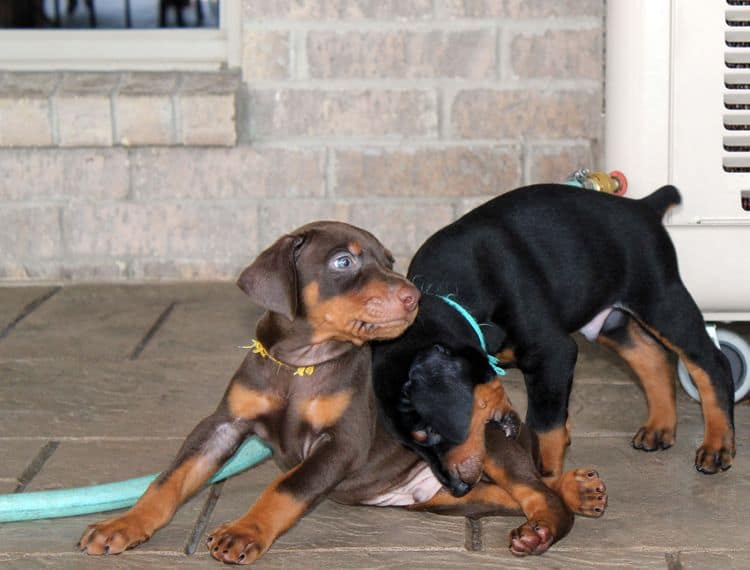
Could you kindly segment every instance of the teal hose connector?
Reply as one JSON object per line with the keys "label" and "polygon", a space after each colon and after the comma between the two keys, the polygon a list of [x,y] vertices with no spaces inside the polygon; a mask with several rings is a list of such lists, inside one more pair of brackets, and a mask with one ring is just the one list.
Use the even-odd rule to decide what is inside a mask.
{"label": "teal hose connector", "polygon": [[[157,473],[141,477],[112,483],[83,487],[46,491],[0,495],[0,522],[13,522],[38,519],[57,518],[114,510],[132,506],[143,494],[151,482],[160,474]],[[207,484],[216,483],[258,464],[271,456],[271,449],[257,437],[251,437],[245,441],[237,451],[216,473]]]}

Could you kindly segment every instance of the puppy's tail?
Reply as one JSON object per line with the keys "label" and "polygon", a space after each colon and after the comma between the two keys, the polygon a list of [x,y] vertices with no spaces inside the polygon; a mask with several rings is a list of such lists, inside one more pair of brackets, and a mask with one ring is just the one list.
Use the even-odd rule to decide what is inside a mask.
{"label": "puppy's tail", "polygon": [[666,185],[640,200],[651,209],[655,213],[661,217],[671,207],[681,203],[681,196],[677,188],[672,185]]}

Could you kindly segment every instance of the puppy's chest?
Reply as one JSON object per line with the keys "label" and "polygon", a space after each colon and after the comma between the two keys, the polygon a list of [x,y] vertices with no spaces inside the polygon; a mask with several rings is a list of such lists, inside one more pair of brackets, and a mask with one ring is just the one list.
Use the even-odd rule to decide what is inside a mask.
{"label": "puppy's chest", "polygon": [[354,394],[352,387],[330,391],[299,390],[288,395],[285,400],[286,406],[274,414],[259,420],[256,425],[256,433],[273,444],[278,455],[284,458],[284,462],[294,465],[309,456],[319,444],[329,438],[331,433],[352,405]]}

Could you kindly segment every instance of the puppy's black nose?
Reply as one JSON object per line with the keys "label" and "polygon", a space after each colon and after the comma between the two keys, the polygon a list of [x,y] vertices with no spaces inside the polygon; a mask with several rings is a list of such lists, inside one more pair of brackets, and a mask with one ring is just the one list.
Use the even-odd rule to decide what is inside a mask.
{"label": "puppy's black nose", "polygon": [[418,289],[412,286],[404,286],[399,289],[397,296],[408,312],[410,312],[416,309],[421,295]]}

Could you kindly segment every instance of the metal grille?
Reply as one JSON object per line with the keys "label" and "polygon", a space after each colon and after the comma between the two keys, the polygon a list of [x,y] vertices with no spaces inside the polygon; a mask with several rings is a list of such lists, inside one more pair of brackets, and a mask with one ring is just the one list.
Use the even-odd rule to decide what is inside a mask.
{"label": "metal grille", "polygon": [[750,0],[726,0],[725,31],[724,113],[723,118],[723,145],[725,152],[723,156],[723,167],[726,172],[750,172]]}

